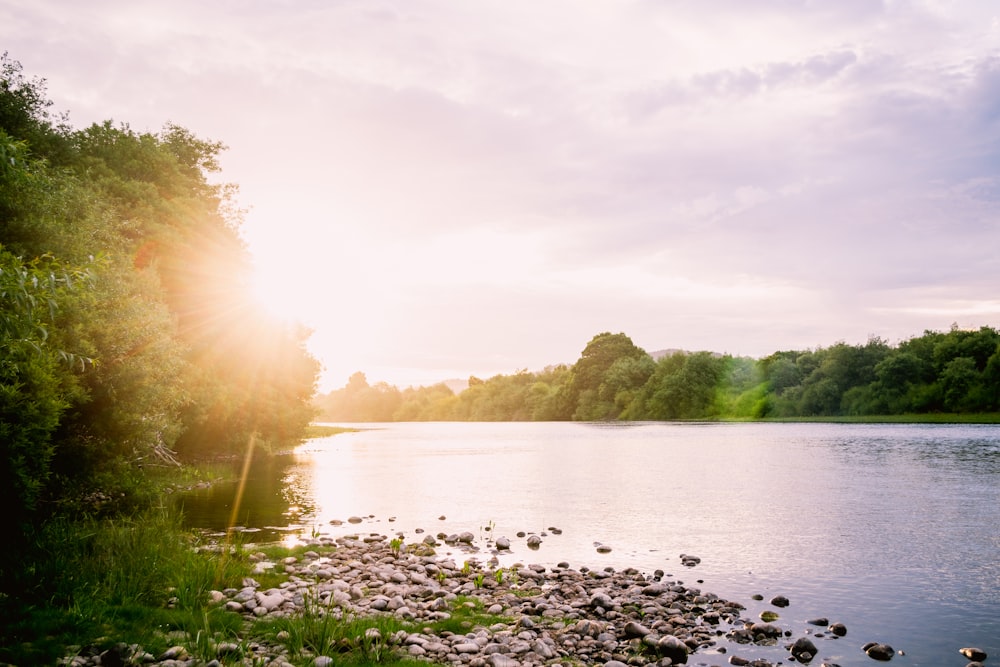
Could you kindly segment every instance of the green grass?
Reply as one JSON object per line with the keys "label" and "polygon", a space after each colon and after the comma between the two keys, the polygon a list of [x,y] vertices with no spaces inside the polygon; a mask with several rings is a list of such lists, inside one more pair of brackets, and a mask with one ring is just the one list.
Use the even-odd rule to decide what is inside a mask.
{"label": "green grass", "polygon": [[[215,658],[217,644],[228,641],[238,648],[222,662],[238,661],[251,641],[285,645],[294,665],[311,665],[314,655],[331,655],[339,665],[420,665],[392,648],[389,638],[399,630],[465,633],[472,628],[511,620],[485,613],[478,597],[459,597],[451,606],[449,619],[416,625],[390,615],[354,616],[319,599],[308,600],[304,614],[289,618],[247,619],[210,602],[209,591],[242,586],[242,578],[252,574],[253,562],[241,544],[210,548],[182,528],[177,511],[157,508],[125,518],[53,521],[41,530],[27,555],[31,563],[0,595],[0,664],[54,664],[59,658],[79,652],[103,651],[118,643],[137,644],[154,656],[179,643],[193,656],[205,662]],[[252,547],[274,561],[308,552],[329,553],[333,548],[302,546],[290,548],[275,546]],[[266,589],[288,579],[287,573],[253,575]]]}
{"label": "green grass", "polygon": [[162,650],[168,644],[166,633],[175,631],[195,635],[209,627],[213,632],[232,633],[241,623],[240,616],[207,607],[209,590],[238,585],[250,566],[237,547],[230,553],[197,554],[195,541],[181,529],[178,514],[158,507],[126,518],[107,519],[55,520],[44,526],[26,555],[33,563],[6,581],[0,600],[0,627],[8,628],[0,637],[0,661],[16,664],[50,664],[63,655],[67,646],[94,646],[105,649],[121,639],[140,643],[149,651]]}
{"label": "green grass", "polygon": [[333,426],[318,424],[310,424],[306,429],[304,440],[327,437],[342,433],[353,432],[357,432],[361,429],[346,427]]}

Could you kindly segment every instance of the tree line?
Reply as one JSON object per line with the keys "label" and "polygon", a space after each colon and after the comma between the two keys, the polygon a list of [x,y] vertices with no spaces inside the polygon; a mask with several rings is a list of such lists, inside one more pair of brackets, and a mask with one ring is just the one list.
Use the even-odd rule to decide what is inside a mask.
{"label": "tree line", "polygon": [[5,500],[0,529],[6,540],[29,535],[37,523],[70,507],[94,507],[80,499],[100,497],[124,504],[145,470],[183,460],[245,454],[249,443],[278,448],[298,442],[312,417],[318,363],[304,348],[307,332],[267,317],[249,296],[250,257],[238,230],[241,219],[234,186],[211,182],[224,146],[171,123],[155,134],[108,121],[77,130],[51,110],[43,79],[26,77],[20,64],[4,54],[0,63],[0,486]]}
{"label": "tree line", "polygon": [[401,390],[385,383],[370,385],[362,372],[354,373],[345,387],[316,397],[320,418],[332,421],[420,421],[690,420],[876,416],[939,413],[987,413],[1000,411],[1000,332],[989,326],[967,331],[954,326],[947,332],[929,331],[893,346],[876,336],[859,345],[841,343],[810,350],[780,351],[759,359],[706,352],[675,352],[652,357],[623,333],[604,332],[593,337],[574,364],[551,366],[540,372],[520,371],[487,379],[469,378],[468,388],[457,394],[443,384]]}

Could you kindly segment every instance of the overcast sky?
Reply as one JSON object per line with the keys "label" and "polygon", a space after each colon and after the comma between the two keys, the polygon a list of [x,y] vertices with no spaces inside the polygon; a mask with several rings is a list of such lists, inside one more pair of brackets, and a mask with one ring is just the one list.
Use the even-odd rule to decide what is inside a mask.
{"label": "overcast sky", "polygon": [[873,334],[894,344],[933,328],[1000,326],[1000,9],[995,0],[449,0],[87,0],[3,0],[0,4],[0,49],[48,84],[48,95],[77,128],[108,119],[156,132],[168,121],[227,145],[221,179],[240,185],[240,203],[250,209],[243,229],[276,309],[298,314],[316,330],[309,346],[325,365],[323,389],[341,387],[353,371],[401,386],[573,363],[593,335],[623,331],[648,352],[669,347],[762,356],[775,351],[864,342]]}

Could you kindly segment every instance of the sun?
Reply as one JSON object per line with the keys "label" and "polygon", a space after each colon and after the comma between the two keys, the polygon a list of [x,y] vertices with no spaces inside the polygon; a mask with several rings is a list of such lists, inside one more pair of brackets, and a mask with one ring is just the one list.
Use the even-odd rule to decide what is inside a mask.
{"label": "sun", "polygon": [[252,273],[249,285],[252,299],[267,314],[286,323],[307,323],[311,314],[308,296],[304,294],[301,285],[297,285],[298,279],[294,272],[272,264],[257,264]]}

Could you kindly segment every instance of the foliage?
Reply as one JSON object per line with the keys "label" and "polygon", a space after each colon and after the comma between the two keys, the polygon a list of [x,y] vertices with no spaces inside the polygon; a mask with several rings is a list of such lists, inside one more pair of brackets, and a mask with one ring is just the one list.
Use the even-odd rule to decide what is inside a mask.
{"label": "foliage", "polygon": [[[319,365],[304,348],[309,331],[270,319],[249,298],[251,262],[240,235],[236,188],[212,182],[223,146],[168,123],[160,133],[139,132],[109,121],[78,130],[51,113],[43,79],[25,77],[19,64],[4,55],[0,62],[0,484],[7,509],[0,527],[12,543],[0,559],[0,595],[18,576],[20,558],[42,523],[59,515],[136,508],[143,472],[183,460],[244,454],[248,441],[279,449],[299,442],[314,414],[311,403]],[[93,497],[120,499],[95,508]]]}
{"label": "foliage", "polygon": [[1000,410],[1000,334],[990,326],[967,332],[953,326],[949,332],[927,332],[893,347],[875,336],[862,345],[837,344],[813,350],[776,352],[759,360],[705,352],[675,352],[654,360],[623,334],[601,333],[592,339],[574,366],[552,366],[534,374],[524,370],[483,380],[472,376],[467,389],[455,396],[442,385],[400,391],[383,383],[370,388],[361,373],[354,375],[347,388],[319,397],[317,404],[323,416],[341,421],[366,421],[380,401],[392,395],[393,410],[378,413],[381,420],[461,420],[484,421],[517,420],[607,420],[797,419],[941,414],[982,415]]}

